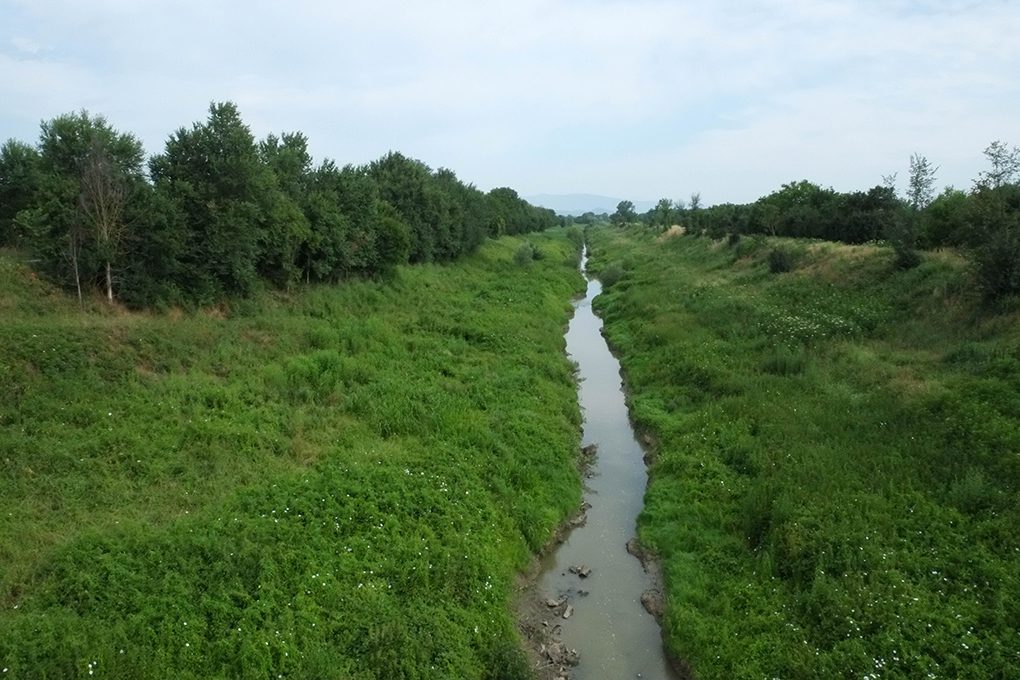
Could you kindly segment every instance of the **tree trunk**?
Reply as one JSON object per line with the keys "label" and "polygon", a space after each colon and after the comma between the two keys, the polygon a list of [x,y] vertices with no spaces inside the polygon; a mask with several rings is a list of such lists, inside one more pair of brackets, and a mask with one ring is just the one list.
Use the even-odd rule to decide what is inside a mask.
{"label": "tree trunk", "polygon": [[84,307],[78,263],[78,244],[76,235],[73,232],[70,236],[70,254],[72,262],[79,303],[80,307]]}
{"label": "tree trunk", "polygon": [[108,303],[112,305],[114,300],[113,296],[112,283],[111,264],[107,260],[105,270],[106,275],[106,279],[107,293]]}

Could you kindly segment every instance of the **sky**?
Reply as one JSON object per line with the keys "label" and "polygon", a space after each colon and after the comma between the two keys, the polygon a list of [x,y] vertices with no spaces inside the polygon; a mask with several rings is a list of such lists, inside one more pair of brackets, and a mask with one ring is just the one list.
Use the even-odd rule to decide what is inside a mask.
{"label": "sky", "polygon": [[105,116],[117,130],[135,133],[150,154],[161,152],[170,133],[205,119],[211,101],[234,101],[256,137],[287,131],[303,131],[317,160],[362,164],[395,149],[437,168],[446,167],[483,190],[509,185],[522,194],[594,193],[635,200],[680,199],[699,191],[704,204],[752,201],[791,181],[805,179],[842,191],[867,189],[895,171],[905,187],[911,153],[922,154],[939,167],[936,183],[966,189],[986,165],[982,150],[994,139],[1020,146],[1020,2],[1013,0],[701,0],[358,1],[292,0],[0,0],[0,139],[37,140],[40,122],[81,108]]}

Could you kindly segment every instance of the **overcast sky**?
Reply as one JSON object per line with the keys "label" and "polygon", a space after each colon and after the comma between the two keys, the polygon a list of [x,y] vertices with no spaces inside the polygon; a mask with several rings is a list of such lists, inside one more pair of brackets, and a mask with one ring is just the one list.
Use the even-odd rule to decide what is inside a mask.
{"label": "overcast sky", "polygon": [[234,100],[256,136],[297,129],[308,135],[314,156],[364,164],[392,149],[454,172],[483,190],[509,185],[523,194],[589,192],[639,200],[700,194],[707,203],[751,201],[790,180],[807,179],[844,191],[871,187],[894,170],[905,181],[910,153],[921,152],[940,168],[938,183],[967,188],[985,163],[981,151],[995,138],[1020,146],[1020,2],[1013,0],[859,0],[691,1],[538,0],[425,2],[296,0],[231,2],[211,0],[0,0],[0,137],[36,141],[40,120],[82,108],[105,115],[117,129],[136,133],[151,154],[161,151],[170,132],[204,118],[210,101]]}

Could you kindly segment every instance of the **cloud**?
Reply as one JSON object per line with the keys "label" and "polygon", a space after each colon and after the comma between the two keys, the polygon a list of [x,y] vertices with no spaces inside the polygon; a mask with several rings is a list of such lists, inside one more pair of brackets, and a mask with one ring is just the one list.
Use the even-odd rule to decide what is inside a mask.
{"label": "cloud", "polygon": [[436,166],[444,165],[483,188],[508,184],[526,193],[587,191],[642,199],[702,192],[709,201],[750,200],[788,180],[807,178],[842,189],[867,188],[918,150],[943,167],[944,180],[967,186],[982,161],[980,151],[994,137],[1020,143],[1018,71],[1020,8],[1009,2],[768,0],[703,3],[650,0],[522,0],[513,4],[477,1],[341,3],[318,1],[219,3],[190,0],[13,0],[0,13],[0,117],[3,131],[22,138],[34,138],[39,120],[84,107],[106,114],[114,124],[139,134],[150,151],[158,151],[172,130],[203,118],[210,100],[235,100],[256,134],[297,129],[308,134],[314,154],[363,163],[392,148]]}

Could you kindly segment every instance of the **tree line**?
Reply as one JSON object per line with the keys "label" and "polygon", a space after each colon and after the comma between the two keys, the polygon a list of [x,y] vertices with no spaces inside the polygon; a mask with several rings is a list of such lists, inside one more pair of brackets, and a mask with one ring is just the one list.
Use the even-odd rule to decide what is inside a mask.
{"label": "tree line", "polygon": [[971,256],[979,282],[990,298],[1020,293],[1020,149],[995,140],[983,151],[989,167],[980,173],[969,192],[951,187],[935,194],[937,167],[921,154],[911,155],[906,194],[897,194],[895,174],[883,178],[883,183],[864,191],[842,193],[805,180],[783,184],[781,188],[749,204],[720,204],[703,208],[699,194],[692,194],[690,202],[661,199],[655,207],[639,216],[630,201],[622,201],[611,218],[614,223],[641,222],[662,229],[678,223],[689,232],[718,238],[748,234],[825,239],[853,244],[885,240],[895,249],[897,266],[908,268],[920,263],[919,250],[952,247],[961,248]]}
{"label": "tree line", "polygon": [[137,137],[114,129],[103,116],[82,112],[65,114],[43,123],[36,146],[11,138],[0,149],[0,244],[26,250],[36,270],[81,297],[98,288],[108,300],[135,306],[202,304],[249,294],[266,284],[285,289],[303,282],[336,282],[349,277],[384,274],[398,264],[449,261],[475,250],[486,237],[538,231],[561,223],[553,211],[529,205],[510,187],[484,192],[460,180],[451,169],[433,170],[422,162],[393,151],[366,165],[340,167],[329,158],[315,166],[304,133],[292,132],[256,140],[233,103],[211,103],[207,119],[171,133],[162,152],[148,159]]}

